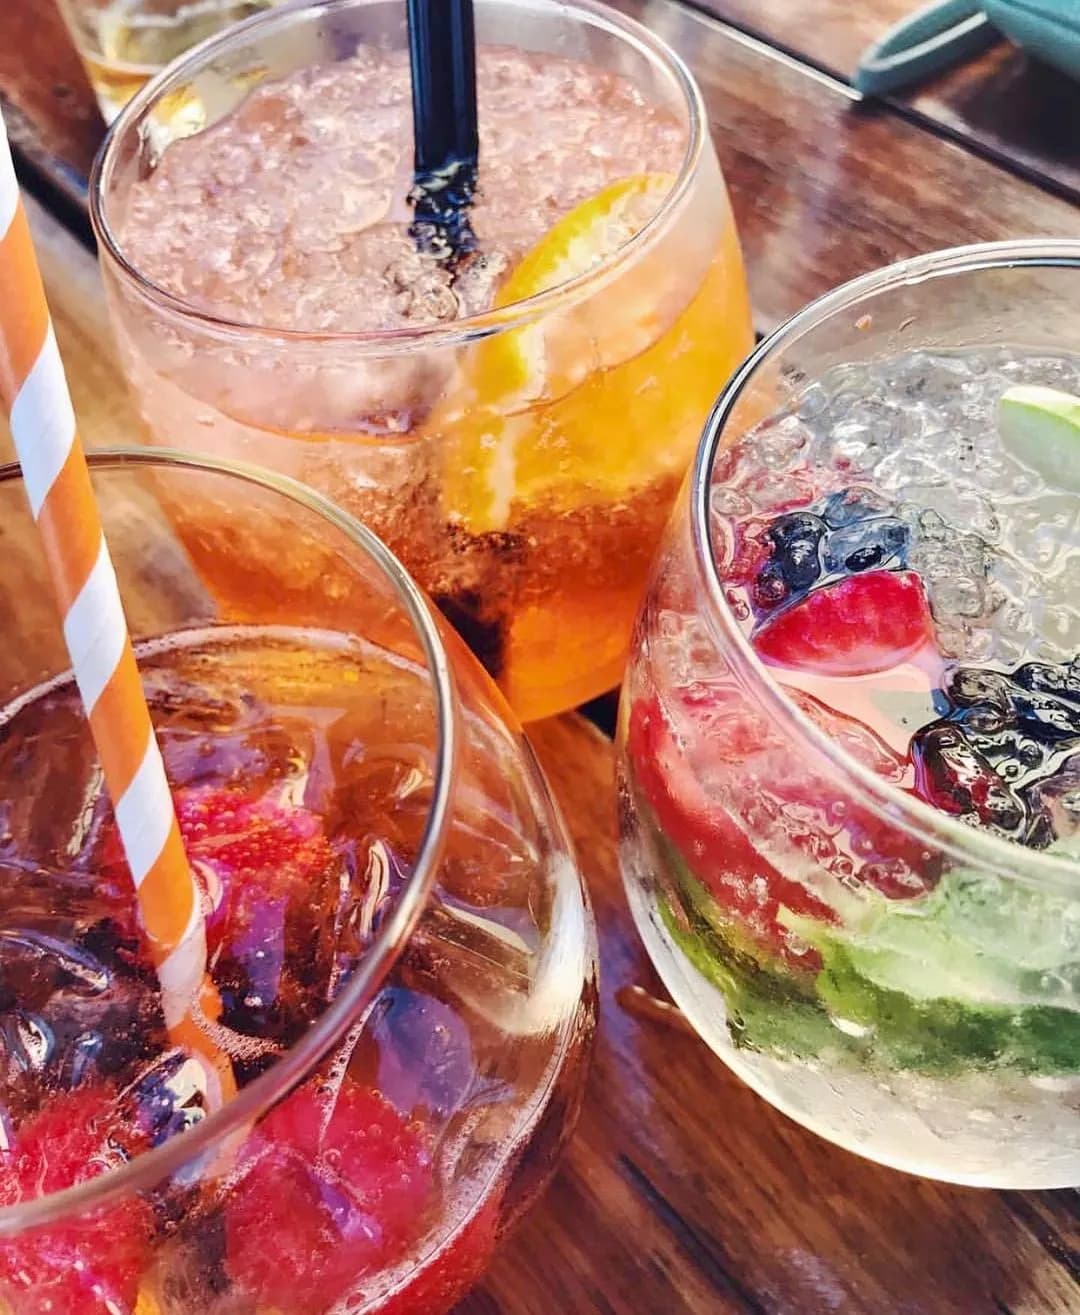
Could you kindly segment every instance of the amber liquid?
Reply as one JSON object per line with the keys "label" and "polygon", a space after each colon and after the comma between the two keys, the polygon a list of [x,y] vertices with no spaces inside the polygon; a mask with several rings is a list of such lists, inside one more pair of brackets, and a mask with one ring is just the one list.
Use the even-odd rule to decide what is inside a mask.
{"label": "amber liquid", "polygon": [[[709,156],[676,214],[652,243],[564,307],[493,337],[352,354],[351,339],[290,343],[287,351],[254,332],[239,356],[176,322],[154,326],[144,302],[117,288],[114,304],[125,365],[154,440],[252,461],[302,480],[369,525],[389,544],[481,659],[523,721],[555,714],[614,687],[621,675],[634,616],[659,536],[713,400],[753,340],[741,253],[719,171]],[[117,209],[130,257],[159,281],[181,280],[183,297],[246,324],[284,324],[304,332],[409,331],[485,310],[529,260],[550,261],[553,229],[578,215],[595,242],[605,223],[589,224],[589,209],[614,186],[648,175],[675,178],[686,135],[676,113],[605,69],[544,54],[480,46],[481,149],[475,224],[482,256],[451,277],[417,253],[405,199],[412,156],[407,64],[402,53],[362,47],[353,59],[302,70],[262,85],[204,132],[175,139]],[[231,599],[229,552],[213,550],[213,590]],[[275,549],[287,584],[298,575],[287,542]]]}

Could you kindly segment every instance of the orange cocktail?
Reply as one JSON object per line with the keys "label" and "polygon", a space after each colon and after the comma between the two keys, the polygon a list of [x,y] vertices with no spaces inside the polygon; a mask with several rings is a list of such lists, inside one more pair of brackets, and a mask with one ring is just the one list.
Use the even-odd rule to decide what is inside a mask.
{"label": "orange cocktail", "polygon": [[[478,653],[522,717],[532,720],[583,701],[617,682],[647,565],[712,397],[752,340],[740,251],[722,178],[703,125],[700,97],[681,62],[648,32],[599,5],[487,0],[477,5],[480,172],[472,220],[478,250],[451,265],[419,251],[409,232],[412,133],[404,7],[389,0],[354,0],[268,14],[196,52],[140,95],[120,118],[94,183],[95,216],[118,337],[142,415],[154,440],[255,460],[305,480],[366,521],[389,542]],[[287,536],[281,537],[282,571],[289,569]]]}

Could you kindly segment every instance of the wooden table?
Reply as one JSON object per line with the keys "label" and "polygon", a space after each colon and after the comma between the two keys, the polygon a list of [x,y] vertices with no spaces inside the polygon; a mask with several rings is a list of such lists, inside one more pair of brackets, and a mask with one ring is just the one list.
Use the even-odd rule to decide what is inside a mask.
{"label": "wooden table", "polygon": [[[1080,1313],[1080,1216],[1077,1193],[996,1193],[944,1187],[866,1164],[802,1131],[744,1088],[675,1017],[651,1018],[620,1005],[629,986],[661,993],[630,923],[615,865],[611,743],[580,716],[568,716],[533,728],[532,737],[566,812],[594,898],[602,937],[602,1030],[581,1128],[549,1194],[505,1247],[492,1272],[457,1315],[1060,1315]],[[852,275],[901,256],[957,243],[1025,235],[1080,236],[1080,89],[1002,44],[971,65],[884,105],[863,105],[845,82],[864,44],[914,5],[915,0],[702,0],[693,8],[667,0],[619,0],[685,54],[704,88],[713,131],[740,224],[759,328],[766,329],[809,299]],[[87,88],[47,0],[0,0],[0,85],[20,148],[43,265],[84,431],[91,443],[122,439],[130,422],[82,212],[81,181],[101,130]]]}

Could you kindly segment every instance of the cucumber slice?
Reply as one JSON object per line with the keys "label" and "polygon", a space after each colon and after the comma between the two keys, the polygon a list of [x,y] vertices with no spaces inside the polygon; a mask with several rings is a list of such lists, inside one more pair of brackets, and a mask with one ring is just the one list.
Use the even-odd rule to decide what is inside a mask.
{"label": "cucumber slice", "polygon": [[1018,385],[1007,390],[1000,399],[998,410],[999,429],[1006,449],[1014,456],[1037,472],[1052,485],[1068,491],[1080,492],[1080,398],[1046,387],[1034,385]]}

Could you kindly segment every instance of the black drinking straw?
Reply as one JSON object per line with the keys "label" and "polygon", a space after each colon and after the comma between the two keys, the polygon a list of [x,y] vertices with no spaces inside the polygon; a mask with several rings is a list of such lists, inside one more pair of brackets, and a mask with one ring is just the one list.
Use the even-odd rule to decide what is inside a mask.
{"label": "black drinking straw", "polygon": [[414,125],[414,184],[411,196],[416,216],[410,232],[419,245],[453,266],[476,248],[468,213],[475,189],[478,157],[475,33],[472,0],[407,0]]}

